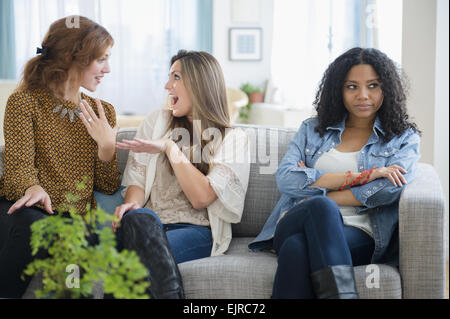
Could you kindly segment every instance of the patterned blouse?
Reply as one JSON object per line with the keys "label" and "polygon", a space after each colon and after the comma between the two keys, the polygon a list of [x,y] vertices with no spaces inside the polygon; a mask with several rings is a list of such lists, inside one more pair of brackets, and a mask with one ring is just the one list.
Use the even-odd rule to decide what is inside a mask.
{"label": "patterned blouse", "polygon": [[[5,196],[7,200],[15,201],[21,198],[29,187],[38,184],[50,195],[53,210],[67,211],[67,204],[72,204],[80,214],[86,214],[86,205],[90,204],[93,209],[97,206],[93,194],[94,189],[104,193],[110,194],[117,190],[120,183],[120,172],[117,166],[117,152],[111,162],[102,162],[98,157],[98,149],[97,144],[88,133],[78,116],[74,115],[70,110],[75,111],[79,106],[69,101],[58,99],[48,89],[40,89],[31,91],[17,91],[10,96],[6,105],[4,121],[5,154],[4,163],[4,173],[0,180],[0,196]],[[101,101],[104,111],[109,123],[113,128],[116,124],[115,109],[108,103]],[[97,107],[94,99],[82,93],[82,98],[88,102],[94,111],[98,115]],[[79,199],[74,202],[68,200],[68,193]],[[54,111],[57,106],[62,106],[61,110],[67,109],[69,112]],[[79,190],[77,186],[81,181],[86,186]],[[35,206],[43,208],[40,204]]]}

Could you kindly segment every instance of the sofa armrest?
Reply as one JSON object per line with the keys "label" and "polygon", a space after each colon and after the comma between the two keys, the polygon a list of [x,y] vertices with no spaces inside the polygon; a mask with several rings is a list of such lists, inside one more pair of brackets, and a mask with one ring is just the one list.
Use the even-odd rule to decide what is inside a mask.
{"label": "sofa armrest", "polygon": [[416,179],[405,187],[399,202],[399,258],[403,298],[445,298],[445,268],[444,239],[445,201],[443,191],[436,171],[430,164],[419,163]]}

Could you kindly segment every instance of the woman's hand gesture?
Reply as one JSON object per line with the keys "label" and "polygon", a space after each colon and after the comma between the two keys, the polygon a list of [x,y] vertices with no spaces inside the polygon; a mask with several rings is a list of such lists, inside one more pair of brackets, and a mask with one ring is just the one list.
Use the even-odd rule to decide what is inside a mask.
{"label": "woman's hand gesture", "polygon": [[130,150],[136,153],[141,153],[143,152],[153,154],[165,152],[167,148],[167,143],[171,140],[167,139],[160,139],[151,141],[139,139],[140,138],[135,138],[132,140],[122,140],[121,142],[117,142],[117,148],[125,150]]}
{"label": "woman's hand gesture", "polygon": [[117,127],[112,128],[109,124],[100,101],[97,99],[95,99],[97,106],[99,117],[98,117],[87,102],[86,100],[82,100],[80,107],[81,111],[80,117],[87,130],[90,135],[97,143],[100,148],[114,147],[116,140],[116,135],[119,129],[118,125]]}

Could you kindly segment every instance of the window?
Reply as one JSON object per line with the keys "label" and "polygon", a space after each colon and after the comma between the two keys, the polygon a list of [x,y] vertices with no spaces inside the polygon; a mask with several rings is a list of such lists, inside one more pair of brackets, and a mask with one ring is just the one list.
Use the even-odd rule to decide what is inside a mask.
{"label": "window", "polygon": [[87,94],[99,97],[113,104],[118,114],[145,114],[164,105],[166,94],[164,87],[168,77],[170,58],[180,49],[212,51],[212,0],[135,0],[131,1],[123,0],[14,0],[16,77],[20,76],[26,61],[34,55],[51,23],[60,18],[72,15],[83,15],[103,25],[111,34],[115,41],[110,60],[112,72],[106,76],[96,92]]}
{"label": "window", "polygon": [[402,0],[284,0],[274,2],[274,36],[272,48],[272,82],[275,89],[270,102],[298,108],[311,108],[319,83],[326,68],[335,58],[354,46],[377,48],[384,52],[399,64],[401,60],[401,46]]}

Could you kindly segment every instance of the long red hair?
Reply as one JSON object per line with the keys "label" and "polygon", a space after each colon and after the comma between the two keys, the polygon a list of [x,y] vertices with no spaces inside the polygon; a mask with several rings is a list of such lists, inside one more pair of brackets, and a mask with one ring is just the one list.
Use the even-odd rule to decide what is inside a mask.
{"label": "long red hair", "polygon": [[30,59],[25,65],[22,78],[18,86],[17,90],[29,90],[43,88],[52,88],[55,94],[63,96],[63,87],[60,85],[68,80],[69,73],[69,69],[73,67],[76,71],[76,76],[80,78],[84,69],[87,68],[92,61],[99,58],[103,55],[107,48],[114,44],[114,40],[105,28],[93,21],[83,16],[77,16],[76,24],[72,25],[66,22],[72,21],[73,17],[62,18],[52,23],[42,42],[41,46],[47,50],[46,54],[42,53]]}

